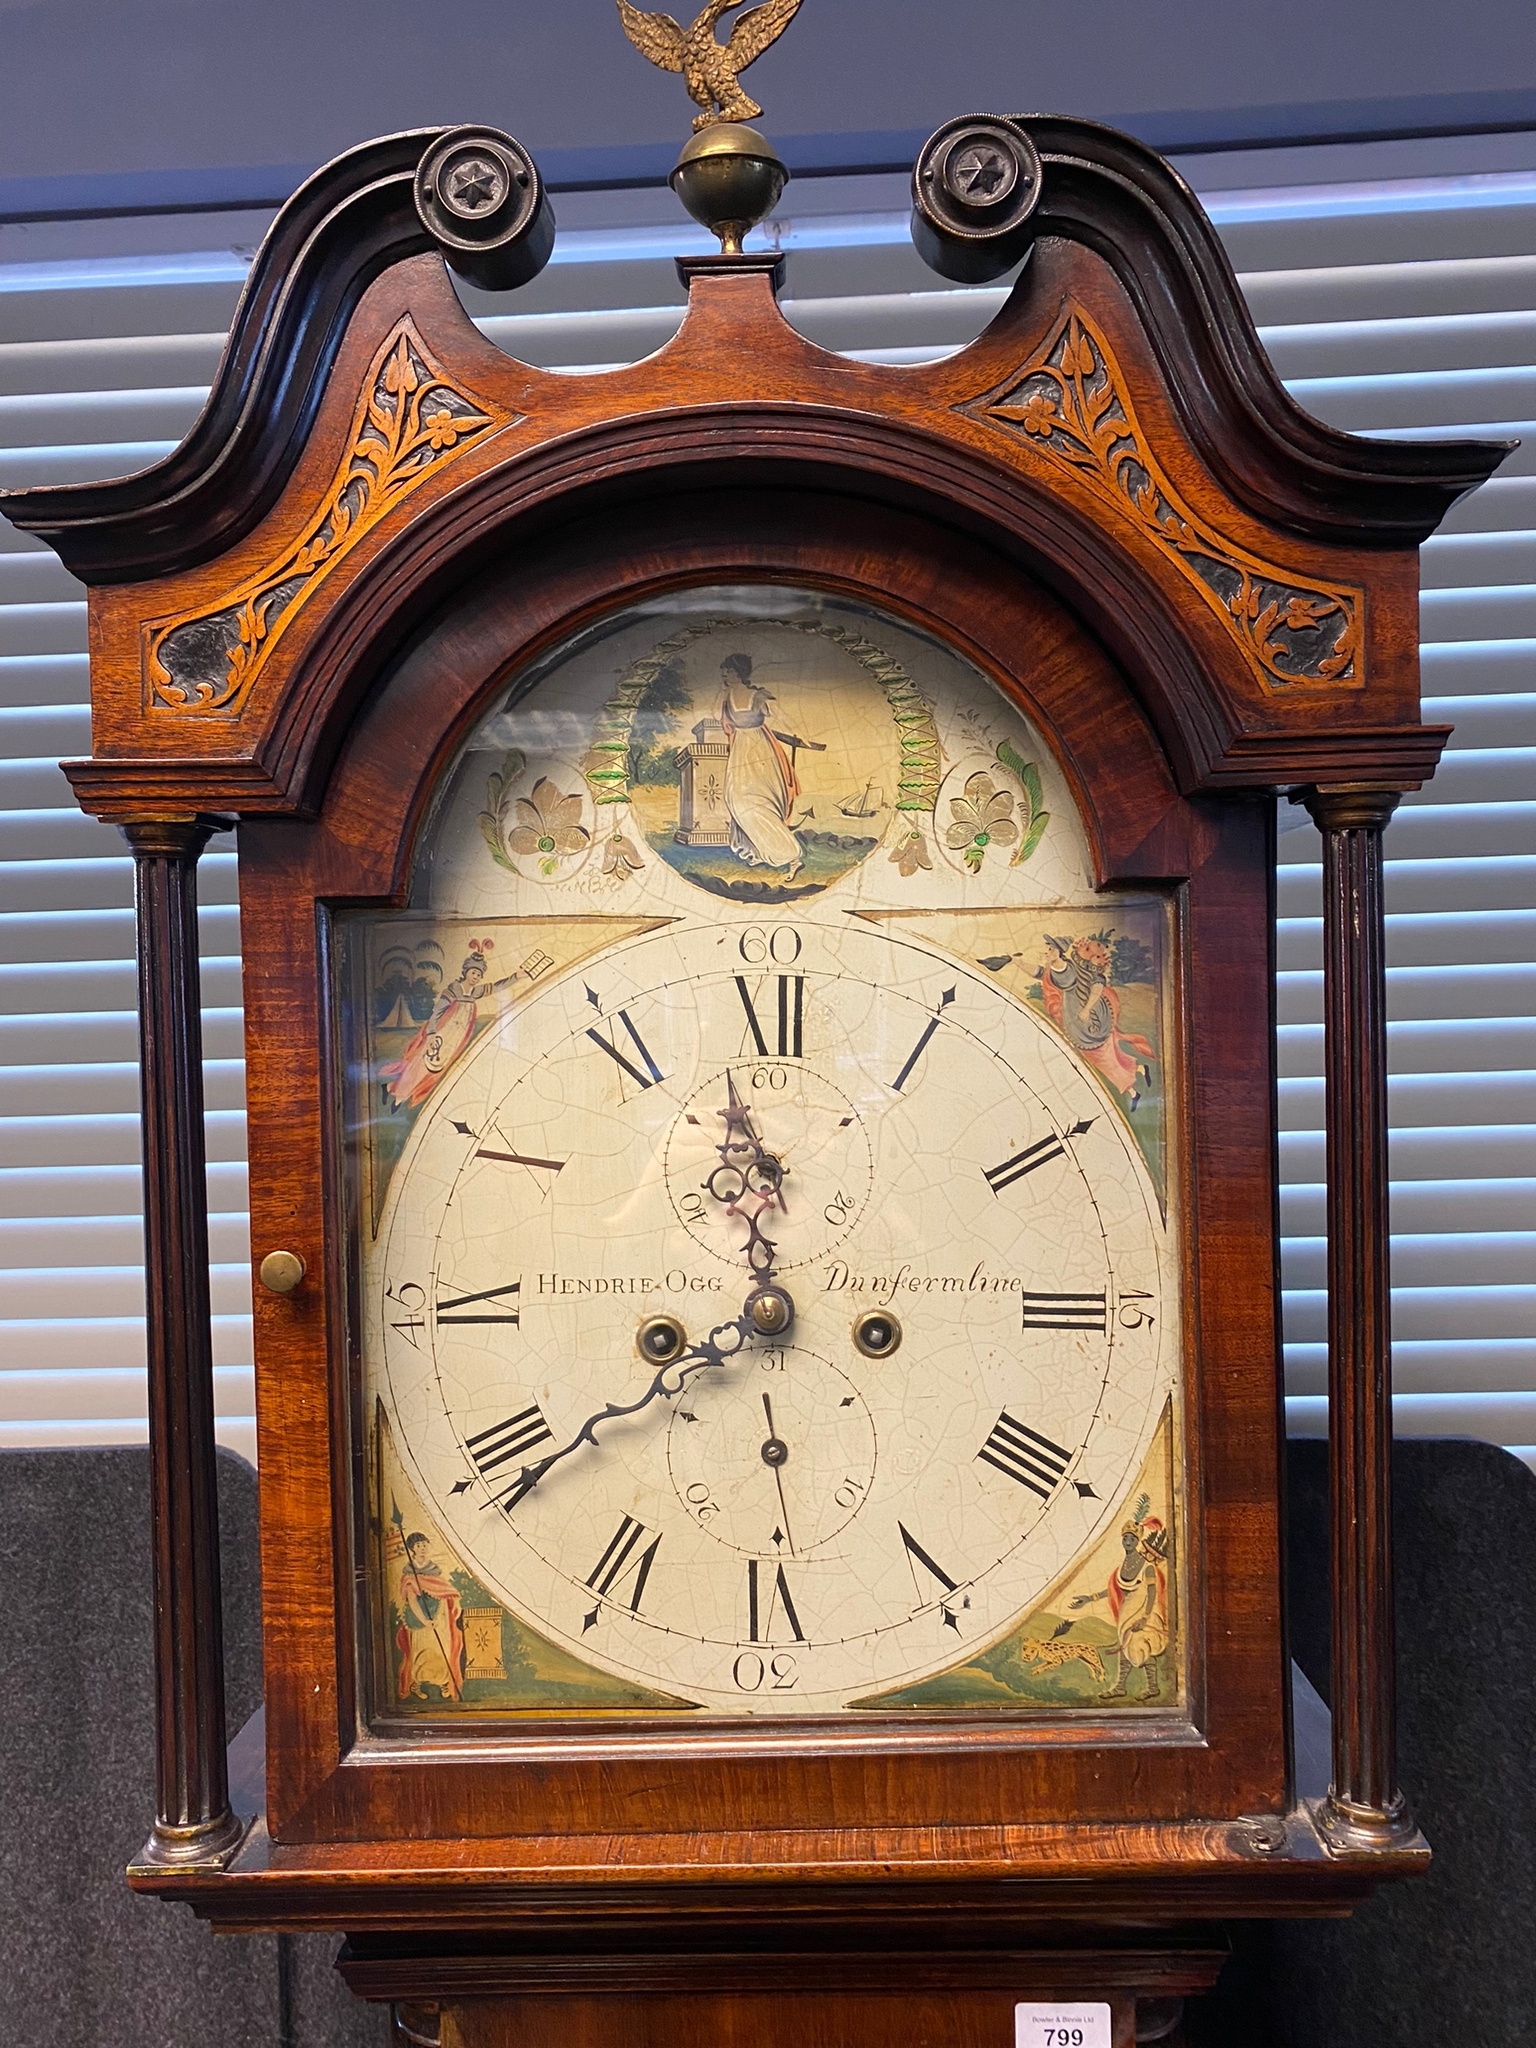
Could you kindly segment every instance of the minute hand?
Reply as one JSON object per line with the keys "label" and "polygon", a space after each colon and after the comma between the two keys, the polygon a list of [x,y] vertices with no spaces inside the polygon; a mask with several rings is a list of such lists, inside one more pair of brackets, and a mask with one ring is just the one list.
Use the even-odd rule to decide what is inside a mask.
{"label": "minute hand", "polygon": [[[639,1413],[658,1399],[675,1399],[690,1378],[706,1369],[721,1367],[740,1350],[753,1330],[744,1315],[712,1329],[709,1335],[658,1370],[642,1397],[630,1404],[610,1404],[590,1416],[568,1442],[533,1465],[523,1467],[509,1489],[483,1504],[510,1510],[532,1491],[553,1467],[585,1445],[597,1446],[596,1428],[605,1421]],[[727,1347],[720,1339],[734,1334],[736,1340]]]}

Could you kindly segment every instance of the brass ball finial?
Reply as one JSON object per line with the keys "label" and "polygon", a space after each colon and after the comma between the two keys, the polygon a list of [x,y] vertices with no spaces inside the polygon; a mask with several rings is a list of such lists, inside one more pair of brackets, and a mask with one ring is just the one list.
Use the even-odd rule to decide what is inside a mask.
{"label": "brass ball finial", "polygon": [[773,210],[789,177],[789,171],[765,137],[751,126],[734,122],[715,122],[689,138],[668,180],[689,214],[719,238],[723,255],[741,255],[743,237]]}
{"label": "brass ball finial", "polygon": [[681,73],[689,95],[698,108],[691,140],[685,145],[668,180],[688,212],[719,238],[723,256],[741,256],[743,237],[772,210],[789,176],[787,168],[764,136],[746,124],[763,110],[742,88],[739,75],[777,41],[797,11],[802,0],[761,0],[740,13],[725,44],[715,34],[724,16],[737,12],[743,0],[709,0],[687,29],[669,15],[635,6],[634,0],[616,0],[624,32],[642,55],[662,70]]}

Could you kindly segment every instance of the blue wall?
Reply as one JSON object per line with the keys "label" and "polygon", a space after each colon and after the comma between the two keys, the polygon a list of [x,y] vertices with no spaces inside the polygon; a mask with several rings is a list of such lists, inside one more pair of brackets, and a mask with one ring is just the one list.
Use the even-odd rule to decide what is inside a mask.
{"label": "blue wall", "polygon": [[[679,79],[656,72],[627,45],[609,0],[123,0],[0,0],[0,217],[124,207],[274,203],[317,163],[367,136],[427,123],[484,119],[509,128],[536,150],[555,184],[660,178],[669,166],[691,113]],[[805,0],[798,19],[746,80],[767,111],[764,123],[797,171],[909,164],[919,137],[955,112],[1053,110],[1109,119],[1164,149],[1536,126],[1536,7],[1531,0],[1478,0],[1460,9],[1437,0],[1132,0],[1064,8],[1017,0]]]}

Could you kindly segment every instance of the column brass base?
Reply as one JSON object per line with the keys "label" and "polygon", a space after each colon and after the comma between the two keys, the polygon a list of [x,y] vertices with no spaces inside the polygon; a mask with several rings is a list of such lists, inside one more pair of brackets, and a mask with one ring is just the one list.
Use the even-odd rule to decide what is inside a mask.
{"label": "column brass base", "polygon": [[169,1869],[202,1870],[222,1870],[242,1844],[251,1824],[228,1811],[213,1820],[186,1828],[166,1826],[157,1823],[140,1852],[128,1865],[128,1876],[153,1874]]}

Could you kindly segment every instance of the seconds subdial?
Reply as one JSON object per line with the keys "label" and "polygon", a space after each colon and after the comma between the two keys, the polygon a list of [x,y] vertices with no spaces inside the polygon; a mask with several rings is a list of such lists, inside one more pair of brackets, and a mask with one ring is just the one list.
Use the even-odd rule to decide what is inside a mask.
{"label": "seconds subdial", "polygon": [[833,1540],[855,1516],[869,1495],[877,1464],[876,1428],[862,1395],[843,1372],[815,1353],[792,1347],[743,1350],[732,1374],[690,1387],[673,1412],[668,1434],[668,1468],[677,1496],[698,1526],[723,1544],[750,1555],[807,1556]]}
{"label": "seconds subdial", "polygon": [[865,1121],[845,1094],[816,1071],[802,1064],[741,1063],[714,1075],[692,1093],[668,1135],[663,1169],[673,1210],[695,1241],[724,1263],[742,1271],[746,1229],[721,1180],[722,1146],[746,1123],[747,1147],[739,1147],[743,1166],[756,1151],[776,1162],[778,1196],[760,1226],[775,1247],[773,1263],[779,1274],[822,1257],[854,1227],[866,1205],[873,1182],[873,1157]]}

